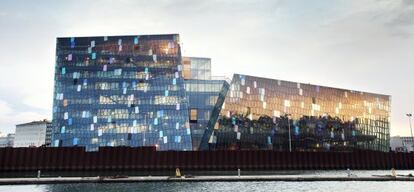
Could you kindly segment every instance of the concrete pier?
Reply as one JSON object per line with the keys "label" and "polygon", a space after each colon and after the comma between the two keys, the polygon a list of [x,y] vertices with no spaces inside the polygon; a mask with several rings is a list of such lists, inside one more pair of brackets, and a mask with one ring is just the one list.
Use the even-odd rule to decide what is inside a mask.
{"label": "concrete pier", "polygon": [[395,177],[389,176],[379,176],[359,177],[355,176],[351,177],[331,176],[299,176],[295,175],[289,176],[284,175],[280,176],[259,175],[255,176],[251,175],[252,176],[206,176],[184,177],[154,176],[144,176],[146,177],[138,176],[117,178],[107,177],[67,177],[33,178],[0,178],[0,185],[12,185],[35,184],[53,184],[76,183],[119,183],[142,182],[228,182],[251,181],[275,181],[296,182],[309,181],[307,182],[318,181],[410,181],[414,181],[414,177],[400,176]]}

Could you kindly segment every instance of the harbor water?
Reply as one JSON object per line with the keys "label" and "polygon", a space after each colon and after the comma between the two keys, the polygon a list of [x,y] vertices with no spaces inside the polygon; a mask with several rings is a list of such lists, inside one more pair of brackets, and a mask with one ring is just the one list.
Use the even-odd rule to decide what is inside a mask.
{"label": "harbor water", "polygon": [[[189,191],[235,191],[240,192],[249,191],[281,191],[286,192],[315,191],[330,192],[334,191],[338,192],[342,191],[353,192],[373,191],[377,192],[386,191],[414,191],[414,182],[398,181],[345,181],[341,182],[335,181],[296,182],[273,181],[246,182],[241,182],[151,182],[129,183],[83,183],[61,184],[33,185],[4,185],[0,186],[0,192],[23,192],[27,191],[34,192],[81,192],[86,191],[90,192],[97,191],[106,191],[110,192],[114,191],[169,191],[174,192]],[[242,174],[249,175],[294,175],[299,176],[303,175],[326,176],[345,176],[348,172],[346,170],[342,171],[284,171],[252,172],[242,171]],[[391,174],[390,170],[364,171],[360,170],[350,171],[357,177],[377,175],[387,175]],[[397,170],[397,175],[403,175],[414,174],[414,170]],[[230,172],[201,172],[197,173],[191,173],[195,175],[218,174],[222,175]]]}

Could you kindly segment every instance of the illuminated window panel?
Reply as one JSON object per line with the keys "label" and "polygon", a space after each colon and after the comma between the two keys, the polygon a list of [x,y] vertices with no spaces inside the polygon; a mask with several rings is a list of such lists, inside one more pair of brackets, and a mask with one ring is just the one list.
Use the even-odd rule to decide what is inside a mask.
{"label": "illuminated window panel", "polygon": [[197,109],[190,109],[190,123],[192,121],[196,122],[198,118],[197,117]]}

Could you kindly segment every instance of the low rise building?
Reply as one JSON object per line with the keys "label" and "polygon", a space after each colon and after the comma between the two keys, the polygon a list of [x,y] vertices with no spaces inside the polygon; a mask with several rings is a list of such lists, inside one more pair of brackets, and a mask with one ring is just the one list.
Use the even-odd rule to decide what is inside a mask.
{"label": "low rise building", "polygon": [[414,150],[414,137],[407,137],[395,136],[390,138],[390,146],[392,151],[405,152],[413,152]]}
{"label": "low rise building", "polygon": [[47,120],[43,120],[39,121],[33,121],[33,122],[16,125],[16,130],[14,142],[14,147],[37,147],[50,145],[51,138],[51,122]]}
{"label": "low rise building", "polygon": [[0,147],[13,147],[14,140],[15,136],[15,134],[7,134],[7,136],[1,136],[0,139]]}

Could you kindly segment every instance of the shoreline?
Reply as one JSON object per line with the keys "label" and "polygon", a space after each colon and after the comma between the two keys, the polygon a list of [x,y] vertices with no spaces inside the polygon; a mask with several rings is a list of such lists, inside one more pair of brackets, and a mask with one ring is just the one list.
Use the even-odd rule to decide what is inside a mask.
{"label": "shoreline", "polygon": [[247,176],[203,176],[181,177],[159,176],[137,176],[116,178],[112,177],[55,177],[33,178],[0,178],[0,185],[19,185],[42,184],[58,184],[81,183],[123,183],[146,182],[231,182],[254,181],[273,181],[296,182],[331,181],[405,181],[412,182],[414,181],[414,177],[402,176],[393,177],[391,176],[368,176],[361,177],[353,176],[349,177],[343,176],[297,176],[255,175],[251,175]]}

